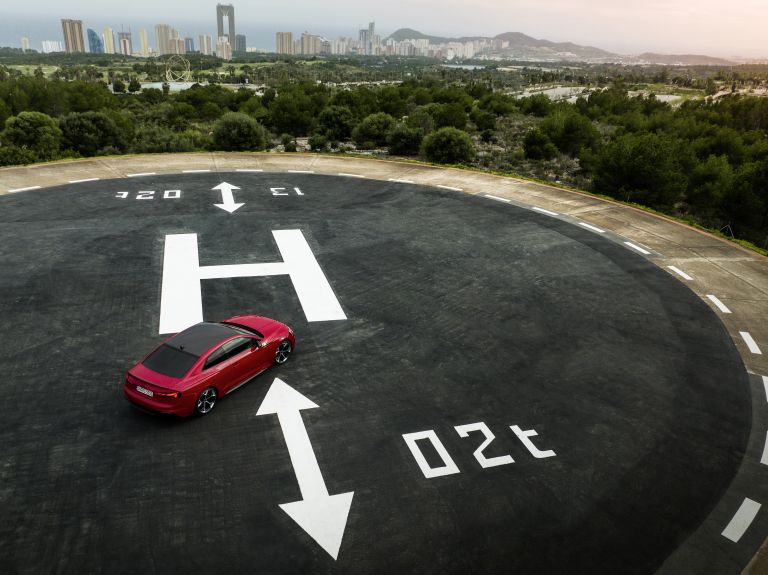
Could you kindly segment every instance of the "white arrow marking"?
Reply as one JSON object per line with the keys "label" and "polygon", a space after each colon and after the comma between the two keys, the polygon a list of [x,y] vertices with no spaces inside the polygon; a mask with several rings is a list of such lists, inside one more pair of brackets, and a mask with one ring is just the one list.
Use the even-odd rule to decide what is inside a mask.
{"label": "white arrow marking", "polygon": [[337,559],[347,520],[354,492],[333,495],[329,495],[301,415],[299,410],[318,408],[316,404],[289,386],[277,377],[267,393],[256,415],[277,414],[283,433],[302,496],[301,500],[279,506],[325,550],[335,559]]}
{"label": "white arrow marking", "polygon": [[216,190],[220,190],[222,195],[222,204],[216,204],[214,205],[230,213],[234,212],[245,204],[243,203],[234,203],[233,190],[239,190],[240,188],[227,183],[228,182],[224,182],[211,189]]}

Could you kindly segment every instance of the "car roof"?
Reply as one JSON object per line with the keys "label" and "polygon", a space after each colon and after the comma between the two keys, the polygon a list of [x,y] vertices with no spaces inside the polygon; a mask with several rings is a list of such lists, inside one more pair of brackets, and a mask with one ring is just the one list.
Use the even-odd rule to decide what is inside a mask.
{"label": "car roof", "polygon": [[181,332],[166,342],[166,345],[183,350],[185,352],[200,356],[208,350],[233,336],[243,334],[229,326],[218,323],[213,323],[203,322],[192,326]]}

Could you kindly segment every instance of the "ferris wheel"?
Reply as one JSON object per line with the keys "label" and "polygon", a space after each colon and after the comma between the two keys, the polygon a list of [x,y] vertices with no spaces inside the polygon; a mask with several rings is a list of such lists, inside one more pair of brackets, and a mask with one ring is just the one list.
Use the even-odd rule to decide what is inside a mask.
{"label": "ferris wheel", "polygon": [[192,78],[190,62],[185,58],[179,55],[171,55],[166,61],[166,80],[169,82],[189,82]]}

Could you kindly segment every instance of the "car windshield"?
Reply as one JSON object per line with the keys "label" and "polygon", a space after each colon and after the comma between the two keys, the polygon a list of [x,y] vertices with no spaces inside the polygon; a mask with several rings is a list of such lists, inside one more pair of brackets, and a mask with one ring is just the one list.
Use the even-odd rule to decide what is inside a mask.
{"label": "car windshield", "polygon": [[164,344],[159,347],[149,356],[143,361],[143,365],[152,370],[158,373],[172,377],[179,378],[184,376],[200,357]]}

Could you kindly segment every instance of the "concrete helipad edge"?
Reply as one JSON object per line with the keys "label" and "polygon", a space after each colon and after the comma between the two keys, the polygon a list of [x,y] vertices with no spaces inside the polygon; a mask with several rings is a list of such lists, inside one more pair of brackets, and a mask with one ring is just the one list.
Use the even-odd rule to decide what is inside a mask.
{"label": "concrete helipad edge", "polygon": [[[687,286],[709,304],[725,325],[741,355],[748,371],[755,376],[768,376],[768,258],[706,233],[662,217],[611,201],[523,180],[470,171],[401,162],[304,154],[244,153],[196,153],[110,157],[0,169],[0,195],[11,193],[33,193],[36,189],[97,179],[139,178],[148,173],[167,174],[202,171],[223,172],[237,171],[311,171],[316,173],[436,186],[488,197],[489,202],[508,202],[530,208],[537,207],[541,213],[567,219],[594,232],[611,234],[615,241],[628,242],[627,249],[649,251],[648,258]],[[750,575],[768,573],[768,539],[743,573]],[[762,409],[768,409],[767,397],[762,396]],[[753,430],[753,434],[765,434],[765,430]],[[765,384],[768,395],[768,377]]]}

